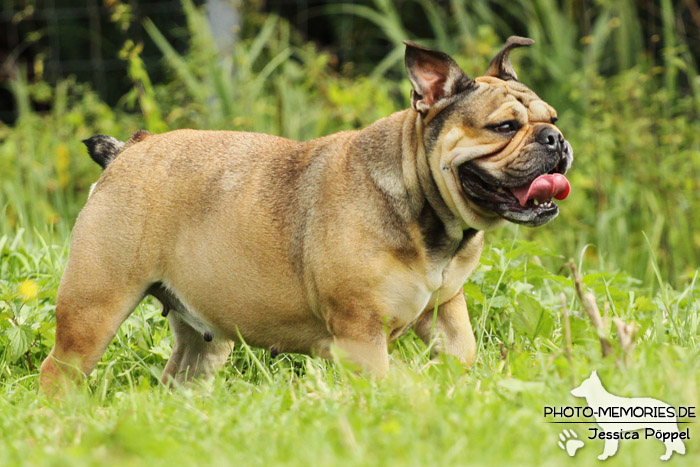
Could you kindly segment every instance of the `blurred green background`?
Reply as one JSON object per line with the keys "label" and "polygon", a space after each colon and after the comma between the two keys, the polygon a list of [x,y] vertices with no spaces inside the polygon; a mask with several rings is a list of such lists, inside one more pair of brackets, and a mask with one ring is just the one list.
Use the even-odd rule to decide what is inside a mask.
{"label": "blurred green background", "polygon": [[[182,127],[258,131],[304,140],[346,129],[357,129],[408,105],[409,84],[403,73],[403,38],[451,53],[470,76],[480,75],[509,34],[531,36],[537,44],[512,54],[519,77],[559,111],[559,125],[574,148],[575,162],[571,173],[572,192],[555,221],[540,229],[520,229],[520,237],[542,242],[566,258],[584,249],[588,266],[614,271],[621,270],[650,284],[655,282],[651,256],[656,255],[663,280],[680,287],[691,280],[700,261],[700,86],[696,65],[700,46],[700,8],[692,1],[595,0],[476,1],[379,0],[355,2],[304,1],[204,2],[155,2],[89,1],[86,8],[66,2],[27,1],[5,1],[2,18],[4,32],[0,140],[0,236],[15,237],[20,230],[29,244],[65,242],[76,216],[100,170],[88,157],[80,141],[99,132],[124,139],[141,127],[157,133]],[[215,3],[234,13],[233,19],[210,13]],[[491,238],[513,235],[507,231],[490,234]]]}

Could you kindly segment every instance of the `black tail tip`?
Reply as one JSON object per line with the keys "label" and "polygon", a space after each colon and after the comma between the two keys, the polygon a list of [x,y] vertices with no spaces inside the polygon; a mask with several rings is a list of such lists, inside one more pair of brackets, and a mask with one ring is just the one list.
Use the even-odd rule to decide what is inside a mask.
{"label": "black tail tip", "polygon": [[123,147],[124,143],[110,136],[104,135],[97,135],[81,141],[86,145],[89,154],[92,159],[103,168],[106,168]]}

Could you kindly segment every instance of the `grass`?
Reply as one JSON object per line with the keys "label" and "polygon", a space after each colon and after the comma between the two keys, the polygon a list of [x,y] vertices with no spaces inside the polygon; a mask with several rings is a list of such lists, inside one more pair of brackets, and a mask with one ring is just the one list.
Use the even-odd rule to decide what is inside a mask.
{"label": "grass", "polygon": [[[555,445],[561,425],[546,424],[542,415],[544,405],[571,405],[570,379],[557,374],[557,360],[543,356],[533,359],[518,373],[508,376],[499,366],[489,369],[482,365],[468,375],[448,365],[430,367],[395,356],[391,376],[378,383],[346,375],[317,361],[280,361],[269,366],[272,382],[262,384],[249,376],[228,374],[206,388],[171,391],[137,384],[120,388],[106,397],[79,395],[59,406],[48,405],[20,383],[3,388],[2,448],[0,459],[4,464],[103,465],[266,465],[283,463],[293,465],[523,465],[560,465],[573,462]],[[676,362],[658,375],[665,383],[650,382],[644,367],[621,372],[611,365],[595,361],[605,382],[623,394],[652,394],[666,401],[692,401],[698,387],[697,371],[698,358],[671,346],[641,350],[653,354],[648,363]],[[617,455],[608,462],[614,465],[651,465],[664,450],[660,441],[623,441]],[[575,459],[577,464],[593,464],[604,442],[588,440]],[[690,440],[686,456],[674,456],[674,465],[698,465],[698,440]],[[585,437],[588,425],[566,425]]]}
{"label": "grass", "polygon": [[[378,382],[363,378],[332,363],[297,355],[285,355],[272,359],[266,350],[237,348],[217,378],[207,384],[168,390],[157,382],[173,342],[158,306],[148,300],[127,320],[83,390],[62,403],[48,402],[36,394],[36,368],[52,343],[51,304],[68,249],[64,246],[26,251],[22,238],[4,238],[0,308],[6,335],[11,327],[20,328],[26,345],[14,351],[15,342],[5,347],[0,369],[0,463],[115,465],[184,464],[340,464],[479,465],[535,463],[539,465],[560,465],[570,459],[555,445],[562,425],[545,423],[544,406],[581,405],[567,392],[595,369],[611,392],[628,396],[650,395],[675,405],[697,406],[700,383],[698,346],[700,299],[693,283],[679,292],[666,287],[654,296],[637,281],[620,273],[590,272],[582,276],[584,287],[610,306],[610,314],[633,324],[637,330],[636,347],[628,354],[615,343],[613,357],[602,358],[596,333],[574,297],[572,279],[541,266],[543,261],[565,261],[536,243],[513,239],[488,249],[478,270],[465,286],[479,347],[476,365],[468,373],[455,361],[445,357],[439,364],[431,363],[425,345],[411,334],[398,341],[391,352],[392,367],[389,377]],[[612,464],[647,464],[664,452],[660,441],[624,441]],[[559,296],[563,292],[572,311],[571,321],[573,352],[571,363],[565,356]],[[591,463],[602,450],[603,440],[586,440],[586,446],[576,456],[577,463]],[[678,465],[698,465],[700,445],[695,437],[687,442],[687,454],[672,461]],[[590,424],[565,425],[585,437]],[[36,283],[36,289],[27,286],[26,280]],[[615,338],[611,324],[607,331]]]}
{"label": "grass", "polygon": [[[251,14],[234,55],[219,58],[201,13],[186,0],[190,51],[178,55],[151,22],[144,25],[173,74],[169,82],[152,83],[141,60],[139,43],[127,42],[122,52],[135,88],[116,108],[109,108],[87,87],[68,80],[51,86],[43,82],[28,83],[21,73],[9,84],[21,111],[15,126],[0,128],[0,464],[295,464],[523,465],[595,464],[604,441],[585,439],[589,424],[570,425],[587,444],[572,460],[555,445],[562,425],[545,423],[543,406],[581,404],[568,391],[596,369],[608,390],[618,395],[654,397],[675,405],[697,406],[700,389],[700,281],[700,217],[693,214],[700,208],[700,97],[694,62],[675,27],[671,2],[662,1],[664,52],[659,63],[644,53],[633,2],[597,2],[583,21],[575,1],[557,8],[548,0],[514,3],[522,14],[502,17],[499,1],[450,1],[447,10],[421,0],[398,2],[379,0],[361,5],[337,4],[315,13],[337,18],[349,15],[367,21],[367,37],[396,45],[379,64],[357,64],[367,74],[332,67],[333,56],[303,41],[290,25],[273,15]],[[125,323],[85,387],[63,403],[48,402],[36,393],[38,367],[54,343],[54,298],[67,257],[70,228],[100,170],[85,154],[79,140],[101,132],[124,139],[140,127],[156,131],[185,127],[262,131],[303,140],[338,131],[361,127],[406,105],[409,85],[403,77],[399,40],[407,38],[451,52],[470,75],[478,75],[513,27],[537,39],[535,47],[512,54],[521,79],[559,109],[560,125],[573,147],[576,159],[570,178],[573,190],[558,219],[539,229],[508,228],[489,234],[480,266],[464,287],[478,344],[477,362],[468,373],[450,358],[431,364],[426,346],[410,333],[392,347],[390,376],[380,382],[359,377],[338,365],[297,355],[272,356],[265,350],[237,348],[215,380],[205,384],[168,391],[158,381],[173,342],[158,306],[147,299]],[[566,263],[574,257],[584,285],[607,315],[603,332],[613,344],[613,356],[602,358],[597,333],[579,303]],[[612,465],[647,465],[663,453],[659,441],[623,441]],[[700,458],[697,425],[691,424],[686,456],[673,456],[676,465],[698,465]],[[430,27],[412,32],[401,6],[411,4],[425,12]],[[624,350],[618,342],[613,316],[635,326],[634,347]],[[571,312],[571,359],[567,358],[560,294]],[[32,101],[47,104],[52,112],[42,114],[31,111]]]}

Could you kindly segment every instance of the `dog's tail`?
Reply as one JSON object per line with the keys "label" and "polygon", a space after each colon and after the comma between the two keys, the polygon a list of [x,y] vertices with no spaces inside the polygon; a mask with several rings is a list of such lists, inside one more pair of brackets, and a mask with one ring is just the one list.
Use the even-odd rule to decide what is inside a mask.
{"label": "dog's tail", "polygon": [[120,141],[113,137],[104,135],[96,135],[82,141],[86,146],[89,154],[92,159],[104,169],[109,165],[109,164],[125,146],[124,142]]}
{"label": "dog's tail", "polygon": [[134,133],[126,143],[118,140],[113,137],[105,135],[97,135],[89,138],[82,141],[86,146],[89,154],[92,159],[104,169],[114,160],[119,153],[132,144],[142,140],[152,134],[145,130],[139,130]]}

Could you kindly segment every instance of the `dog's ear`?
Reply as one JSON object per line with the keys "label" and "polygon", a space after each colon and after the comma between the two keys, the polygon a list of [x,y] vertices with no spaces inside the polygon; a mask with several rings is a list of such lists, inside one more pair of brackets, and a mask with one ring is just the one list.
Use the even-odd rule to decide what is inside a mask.
{"label": "dog's ear", "polygon": [[409,41],[402,41],[406,44],[405,61],[406,70],[413,88],[411,94],[411,105],[413,109],[425,115],[432,105],[442,99],[450,97],[467,89],[472,81],[449,55],[442,52],[429,49]]}
{"label": "dog's ear", "polygon": [[503,47],[491,62],[484,76],[491,76],[499,78],[503,80],[512,80],[517,81],[517,75],[513,69],[509,57],[510,51],[514,48],[525,46],[528,46],[534,43],[533,39],[516,36],[510,36]]}

